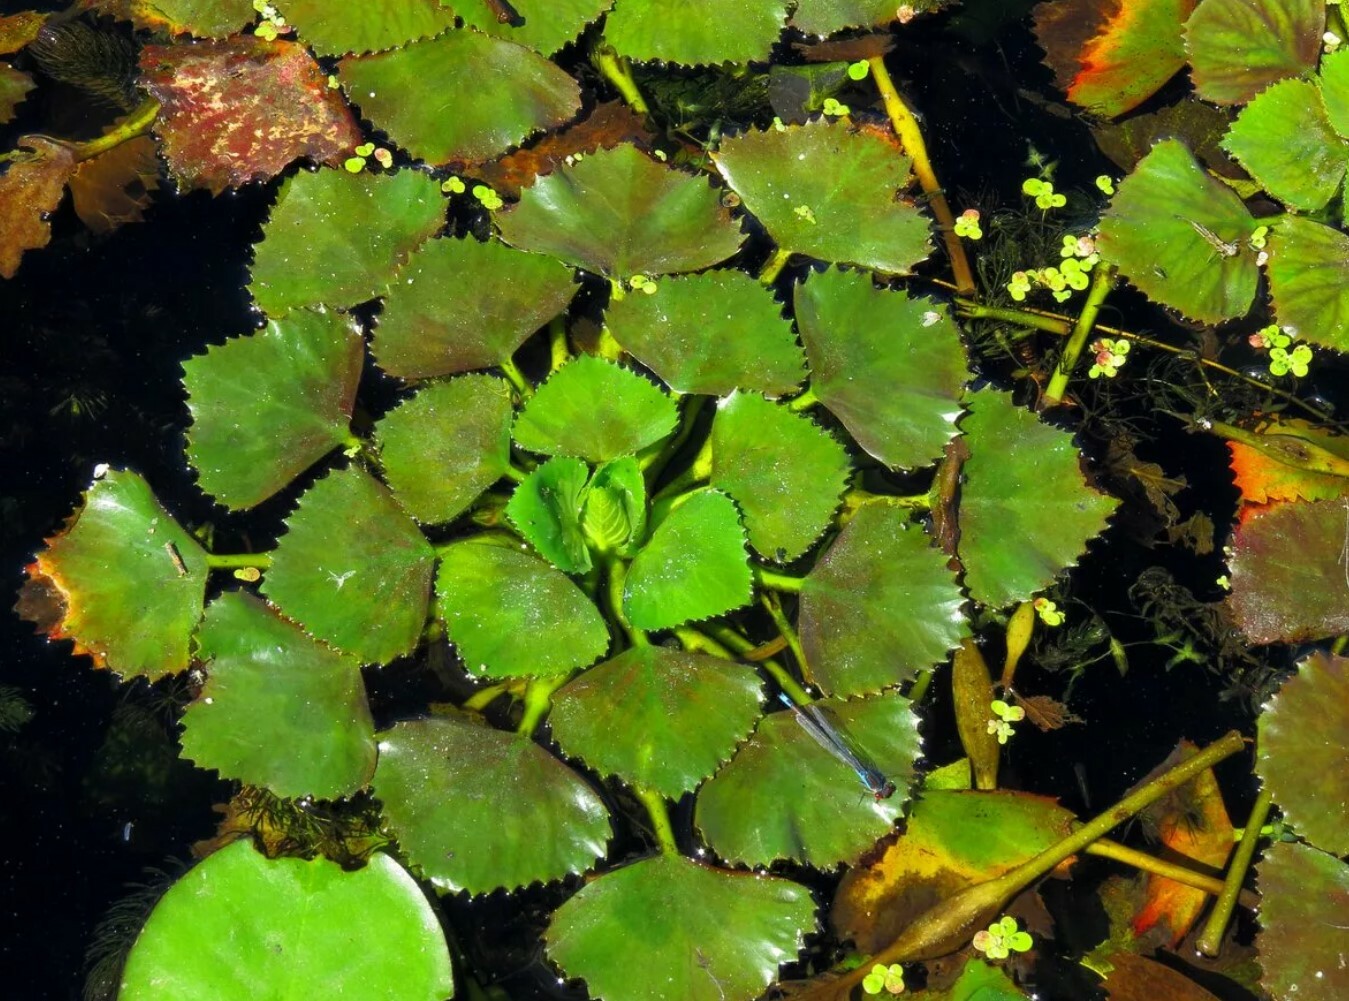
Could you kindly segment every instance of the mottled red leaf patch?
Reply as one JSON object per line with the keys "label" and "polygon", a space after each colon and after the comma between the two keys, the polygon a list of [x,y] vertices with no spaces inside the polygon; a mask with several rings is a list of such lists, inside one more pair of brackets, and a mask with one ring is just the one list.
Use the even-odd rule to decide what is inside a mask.
{"label": "mottled red leaf patch", "polygon": [[0,178],[0,276],[11,278],[16,273],[24,250],[44,247],[50,238],[50,227],[45,217],[60,203],[67,180],[75,166],[75,154],[65,145],[35,136],[27,136],[20,140],[19,148],[32,151],[31,155],[22,155],[10,163],[8,169]]}
{"label": "mottled red leaf patch", "polygon": [[299,156],[336,166],[362,138],[355,118],[337,91],[328,88],[326,76],[304,47],[297,43],[238,36],[230,40],[167,46],[147,46],[141,53],[142,85],[164,106],[156,126],[172,174],[183,186],[205,188],[213,192],[274,176]]}

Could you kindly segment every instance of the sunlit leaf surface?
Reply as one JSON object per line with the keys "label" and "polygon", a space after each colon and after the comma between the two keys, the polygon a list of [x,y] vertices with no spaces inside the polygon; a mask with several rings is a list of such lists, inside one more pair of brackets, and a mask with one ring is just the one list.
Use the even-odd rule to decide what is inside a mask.
{"label": "sunlit leaf surface", "polygon": [[1349,903],[1349,865],[1329,854],[1298,843],[1277,842],[1268,848],[1257,867],[1257,885],[1262,898],[1257,916],[1261,929],[1256,939],[1262,984],[1271,997],[1304,1001],[1337,1001],[1349,995],[1349,968],[1341,960],[1349,949],[1349,933],[1343,919]]}
{"label": "sunlit leaf surface", "polygon": [[572,39],[613,5],[613,0],[511,0],[511,6],[519,17],[517,23],[503,23],[493,11],[491,4],[483,2],[458,4],[455,9],[470,27],[482,32],[529,47],[545,55],[551,55]]}
{"label": "sunlit leaf surface", "polygon": [[1276,317],[1281,326],[1290,327],[1297,337],[1341,351],[1349,350],[1349,236],[1338,230],[1307,219],[1286,215],[1272,228],[1267,271]]}
{"label": "sunlit leaf surface", "polygon": [[17,272],[24,251],[45,247],[52,233],[47,215],[55,210],[63,197],[67,180],[76,168],[76,152],[68,146],[37,136],[24,136],[20,145],[22,152],[0,177],[0,278],[12,278]]}
{"label": "sunlit leaf surface", "polygon": [[436,0],[382,0],[377,5],[361,0],[284,0],[276,5],[287,21],[298,29],[300,39],[322,57],[390,49],[435,35],[454,26],[454,12]]}
{"label": "sunlit leaf surface", "polygon": [[1194,86],[1203,99],[1221,104],[1238,104],[1247,101],[1270,84],[1284,78],[1299,76],[1314,68],[1325,24],[1325,4],[1316,0],[1204,0],[1186,23],[1186,43]]}
{"label": "sunlit leaf surface", "polygon": [[766,60],[783,27],[789,5],[784,0],[622,0],[605,21],[605,39],[622,55],[641,61],[660,61],[689,65]]}
{"label": "sunlit leaf surface", "polygon": [[514,490],[505,510],[506,516],[519,534],[554,566],[568,574],[580,574],[591,570],[592,560],[581,525],[581,510],[591,469],[583,460],[558,455],[543,463],[530,473]]}
{"label": "sunlit leaf surface", "polygon": [[[900,7],[905,6],[888,0],[797,0],[790,24],[808,34],[825,36],[849,27],[881,27],[894,20]],[[940,6],[933,0],[919,0],[907,5],[917,13]]]}

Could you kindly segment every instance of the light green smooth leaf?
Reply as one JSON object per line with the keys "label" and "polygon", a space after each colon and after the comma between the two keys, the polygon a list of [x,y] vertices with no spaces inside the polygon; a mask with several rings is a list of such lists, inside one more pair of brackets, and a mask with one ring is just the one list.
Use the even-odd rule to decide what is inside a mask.
{"label": "light green smooth leaf", "polygon": [[590,470],[584,461],[571,457],[557,456],[540,465],[516,487],[505,509],[506,516],[519,534],[555,567],[569,574],[584,574],[594,565],[581,527],[580,516]]}
{"label": "light green smooth leaf", "polygon": [[437,34],[454,25],[453,11],[439,5],[437,0],[384,0],[376,5],[362,0],[280,0],[275,6],[298,31],[301,41],[307,44],[321,57],[389,49]]}
{"label": "light green smooth leaf", "polygon": [[[757,873],[716,869],[677,855],[663,854],[624,866],[589,883],[556,911],[545,936],[549,954],[569,976],[584,978],[593,996],[634,1001],[720,1001],[758,996],[778,978],[778,965],[799,953],[805,935],[815,931],[814,904],[809,891],[798,883]],[[628,944],[643,942],[641,963],[634,963]]]}
{"label": "light green smooth leaf", "polygon": [[594,356],[580,354],[553,374],[531,397],[515,421],[512,437],[521,448],[542,454],[579,456],[593,463],[635,453],[667,436],[673,429],[679,417],[674,403],[660,388],[638,374]]}
{"label": "light green smooth leaf", "polygon": [[940,661],[970,632],[962,611],[963,597],[945,558],[918,524],[910,524],[907,512],[874,503],[861,508],[807,576],[801,588],[799,634],[813,681],[826,693],[854,695],[874,692],[909,679]]}
{"label": "light green smooth leaf", "polygon": [[1339,137],[1331,126],[1319,87],[1305,80],[1284,80],[1260,93],[1239,113],[1222,145],[1268,193],[1293,208],[1312,212],[1324,206],[1341,186],[1349,158],[1349,143]]}
{"label": "light green smooth leaf", "polygon": [[850,462],[844,447],[807,417],[753,394],[735,393],[720,401],[712,430],[712,485],[729,493],[743,511],[751,545],[761,556],[786,563],[802,555],[828,526],[849,478]]}
{"label": "light green smooth leaf", "polygon": [[687,65],[748,62],[766,60],[784,25],[788,5],[782,0],[621,0],[605,22],[605,39],[622,55],[640,61],[661,61]]}
{"label": "light green smooth leaf", "polygon": [[324,304],[334,308],[347,308],[379,295],[408,255],[443,224],[443,203],[433,178],[412,169],[377,175],[370,173],[352,174],[344,170],[326,169],[313,172],[302,170],[285,181],[263,229],[264,239],[256,245],[249,291],[264,313],[275,318],[298,306]]}
{"label": "light green smooth leaf", "polygon": [[795,315],[810,365],[812,391],[845,425],[856,441],[869,453],[892,468],[913,468],[933,461],[956,434],[956,422],[962,412],[959,400],[969,374],[959,332],[945,309],[932,301],[875,288],[867,275],[830,270],[813,275],[795,290]]}
{"label": "light green smooth leaf", "polygon": [[1325,4],[1319,0],[1205,0],[1198,5],[1186,24],[1186,44],[1191,66],[1191,79],[1200,97],[1218,104],[1239,104],[1248,101],[1268,85],[1286,77],[1294,77],[1314,69],[1325,24]]}
{"label": "light green smooth leaf", "polygon": [[1102,219],[1097,243],[1100,253],[1148,297],[1195,319],[1213,323],[1245,315],[1254,299],[1258,278],[1255,254],[1246,241],[1257,224],[1237,194],[1205,173],[1186,147],[1175,139],[1158,142],[1120,184],[1109,210]]}
{"label": "light green smooth leaf", "polygon": [[418,250],[388,285],[384,308],[378,319],[371,351],[382,368],[404,379],[417,379],[496,366],[506,362],[528,337],[564,310],[576,291],[572,271],[551,258],[519,252],[496,240],[452,239],[433,239]]}
{"label": "light green smooth leaf", "polygon": [[1349,352],[1349,237],[1337,230],[1303,218],[1284,215],[1272,229],[1268,250],[1267,273],[1276,316],[1280,326],[1292,328],[1301,340]]}
{"label": "light green smooth leaf", "polygon": [[[822,36],[829,35],[848,27],[881,27],[895,20],[900,5],[890,0],[797,0],[790,24],[808,34]],[[910,5],[916,12],[923,12],[941,5],[930,0],[918,0]]]}
{"label": "light green smooth leaf", "polygon": [[646,507],[646,485],[640,464],[632,456],[623,456],[598,467],[587,488],[582,508],[581,528],[597,552],[632,556],[646,537],[647,518]]}
{"label": "light green smooth leaf", "polygon": [[202,614],[207,574],[206,552],[163,508],[139,474],[114,469],[92,483],[79,509],[26,570],[28,578],[14,609],[53,640],[73,639],[75,653],[89,655],[96,665],[124,675],[142,675],[152,680],[189,667],[189,640]]}
{"label": "light green smooth leaf", "polygon": [[1084,483],[1080,455],[1070,435],[1042,423],[1035,415],[1013,404],[1005,394],[987,390],[971,396],[972,412],[962,424],[972,454],[963,467],[966,478],[959,505],[959,555],[965,567],[965,583],[973,599],[996,609],[1029,597],[1078,560],[1088,541],[1102,531],[1119,502]]}
{"label": "light green smooth leaf", "polygon": [[655,528],[648,543],[633,560],[626,577],[623,598],[624,612],[634,627],[647,630],[669,629],[689,621],[712,617],[747,604],[752,596],[753,583],[745,551],[745,536],[735,504],[726,495],[713,491],[700,491],[670,512]]}
{"label": "light green smooth leaf", "polygon": [[319,644],[247,592],[230,591],[209,605],[198,635],[199,658],[207,662],[207,681],[183,714],[183,755],[202,767],[217,770],[223,777],[270,789],[280,797],[332,799],[351,795],[367,784],[375,769],[376,755],[373,724],[358,662]]}
{"label": "light green smooth leaf", "polygon": [[734,759],[699,791],[694,823],[718,854],[737,864],[766,865],[785,858],[824,868],[853,861],[890,830],[908,797],[907,789],[920,748],[918,722],[907,699],[893,692],[863,700],[821,700],[815,704],[831,715],[847,739],[898,788],[891,798],[876,800],[850,768],[817,743],[788,710],[775,712],[764,718],[750,741],[742,746]]}
{"label": "light green smooth leaf", "polygon": [[469,542],[451,545],[442,550],[436,584],[438,613],[445,620],[447,637],[454,643],[469,672],[480,677],[530,676],[543,677],[567,673],[592,663],[605,653],[610,639],[605,621],[584,593],[562,573],[530,554],[489,544]]}
{"label": "light green smooth leaf", "polygon": [[1331,855],[1300,844],[1275,841],[1257,865],[1257,882],[1261,900],[1257,917],[1262,928],[1256,939],[1261,971],[1260,984],[1272,998],[1305,1001],[1338,1001],[1349,994],[1349,969],[1341,960],[1349,946],[1349,935],[1344,922],[1345,901],[1349,899],[1349,865]]}
{"label": "light green smooth leaf", "polygon": [[467,719],[435,718],[399,723],[379,735],[379,761],[373,784],[389,823],[408,858],[439,891],[478,895],[502,888],[508,892],[536,882],[548,882],[583,871],[603,857],[611,829],[603,801],[579,775],[527,737],[475,724]]}
{"label": "light green smooth leaf", "polygon": [[296,1001],[318,997],[339,997],[353,1001],[442,1001],[453,996],[453,978],[447,946],[436,914],[411,876],[386,854],[376,852],[363,868],[348,872],[327,859],[265,858],[244,838],[217,851],[181,877],[157,903],[128,956],[118,1001],[219,1001],[226,998],[248,998],[252,1001]]}
{"label": "light green smooth leaf", "polygon": [[790,394],[805,378],[803,353],[771,292],[756,280],[741,271],[723,270],[659,281],[655,294],[634,294],[610,303],[605,315],[606,324],[617,341],[677,393],[722,396],[739,389],[777,396]]}
{"label": "light green smooth leaf", "polygon": [[426,523],[445,523],[459,516],[488,488],[504,475],[510,466],[510,426],[513,415],[509,386],[502,379],[485,375],[469,375],[426,386],[385,415],[374,428],[384,475],[395,496],[416,520]]}
{"label": "light green smooth leaf", "polygon": [[782,130],[753,131],[725,141],[713,159],[720,173],[784,251],[806,254],[827,261],[855,264],[887,273],[905,274],[930,254],[929,220],[912,205],[896,199],[910,184],[910,160],[877,131],[854,132],[849,123],[818,121]]}
{"label": "light green smooth leaf", "polygon": [[565,71],[527,47],[470,30],[448,31],[436,37],[387,52],[344,58],[337,69],[347,94],[365,116],[415,157],[437,166],[454,161],[482,162],[505,152],[536,132],[552,129],[571,119],[581,109],[580,86]]}
{"label": "light green smooth leaf", "polygon": [[624,280],[640,273],[650,275],[702,270],[737,252],[744,235],[707,181],[662,165],[628,143],[615,148],[598,150],[575,163],[538,178],[521,193],[519,204],[495,217],[503,240],[521,249],[548,255],[608,277]]}
{"label": "light green smooth leaf", "polygon": [[455,8],[467,25],[481,32],[524,45],[545,55],[551,55],[574,38],[612,6],[614,0],[511,0],[511,6],[519,16],[519,24],[502,23],[487,3],[459,3]]}
{"label": "light green smooth leaf", "polygon": [[273,495],[329,451],[347,440],[349,422],[364,359],[364,343],[359,326],[351,317],[299,309],[251,334],[232,339],[182,364],[193,424],[187,435],[187,460],[197,470],[200,487],[225,506],[235,509],[251,507]]}
{"label": "light green smooth leaf", "polygon": [[712,775],[752,730],[761,710],[762,687],[756,675],[740,664],[660,646],[635,646],[582,674],[556,693],[549,719],[555,739],[567,755],[579,759],[603,776],[616,775],[634,787],[652,789],[674,800]]}
{"label": "light green smooth leaf", "polygon": [[263,593],[313,635],[367,663],[385,663],[416,648],[427,613],[434,554],[429,544],[386,487],[357,467],[333,472],[309,488],[287,521],[287,533],[280,539],[262,585]]}

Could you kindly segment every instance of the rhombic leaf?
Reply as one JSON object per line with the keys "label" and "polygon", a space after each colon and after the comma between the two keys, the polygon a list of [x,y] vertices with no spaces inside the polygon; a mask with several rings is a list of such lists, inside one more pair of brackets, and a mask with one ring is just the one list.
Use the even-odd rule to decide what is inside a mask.
{"label": "rhombic leaf", "polygon": [[1349,236],[1338,230],[1304,218],[1286,215],[1273,228],[1269,244],[1268,278],[1276,316],[1280,325],[1291,329],[1299,338],[1340,351],[1349,350]]}
{"label": "rhombic leaf", "polygon": [[[890,0],[797,0],[790,24],[808,34],[823,36],[829,35],[848,27],[880,27],[895,20],[900,5]],[[934,6],[929,0],[921,0],[908,6],[919,10]]]}
{"label": "rhombic leaf", "polygon": [[488,3],[458,4],[456,10],[467,25],[486,34],[524,45],[545,55],[551,55],[577,36],[582,30],[612,6],[614,0],[511,0],[511,5],[519,16],[516,23],[503,23]]}
{"label": "rhombic leaf", "polygon": [[605,804],[581,776],[527,737],[456,718],[433,718],[397,724],[379,735],[379,762],[372,785],[408,859],[442,892],[464,891],[476,895],[551,881],[586,870],[604,855],[611,830]]}
{"label": "rhombic leaf", "polygon": [[590,474],[589,466],[583,460],[558,455],[541,464],[516,487],[506,507],[505,514],[517,532],[554,566],[568,574],[584,574],[594,565],[581,526],[581,510]]}
{"label": "rhombic leaf", "polygon": [[766,60],[784,25],[788,4],[783,0],[622,0],[605,21],[605,39],[622,55],[641,61],[661,61],[690,65]]}
{"label": "rhombic leaf", "polygon": [[1344,902],[1349,896],[1349,865],[1332,855],[1300,843],[1276,841],[1267,848],[1257,867],[1257,884],[1262,898],[1257,916],[1261,929],[1256,939],[1261,971],[1260,983],[1271,998],[1297,998],[1301,1001],[1338,1001],[1349,994],[1349,970],[1340,960],[1347,942],[1343,919]]}
{"label": "rhombic leaf", "polygon": [[193,422],[187,437],[187,455],[202,488],[225,506],[236,509],[254,506],[279,491],[313,463],[350,437],[348,425],[362,368],[364,342],[358,325],[347,315],[297,309],[280,320],[272,320],[260,331],[233,339],[183,363],[184,381]]}
{"label": "rhombic leaf", "polygon": [[376,5],[363,0],[285,0],[280,9],[290,23],[298,29],[301,39],[322,57],[390,49],[432,36],[454,26],[453,11],[434,0],[384,0]]}
{"label": "rhombic leaf", "polygon": [[1198,4],[1186,25],[1186,41],[1194,87],[1203,99],[1221,104],[1244,103],[1276,80],[1303,75],[1315,66],[1325,24],[1325,4],[1319,0],[1206,0]]}

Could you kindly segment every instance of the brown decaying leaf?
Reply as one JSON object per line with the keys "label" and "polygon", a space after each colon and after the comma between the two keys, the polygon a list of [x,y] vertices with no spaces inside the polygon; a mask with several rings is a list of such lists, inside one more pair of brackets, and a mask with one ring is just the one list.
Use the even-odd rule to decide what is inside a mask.
{"label": "brown decaying leaf", "polygon": [[19,140],[19,147],[33,152],[11,162],[6,172],[0,176],[0,276],[11,279],[17,271],[23,251],[46,246],[51,233],[46,217],[61,201],[66,183],[75,166],[75,154],[68,146],[36,136],[26,136]]}
{"label": "brown decaying leaf", "polygon": [[1208,555],[1214,551],[1216,526],[1205,512],[1199,511],[1184,521],[1167,529],[1168,541],[1173,544],[1180,544],[1190,549],[1198,555]]}
{"label": "brown decaying leaf", "polygon": [[1216,997],[1182,974],[1158,962],[1126,952],[1116,952],[1108,958],[1113,967],[1103,986],[1110,1001],[1216,1001]]}
{"label": "brown decaying leaf", "polygon": [[0,18],[0,55],[16,52],[23,48],[36,37],[38,32],[49,15],[33,11],[25,11]]}
{"label": "brown decaying leaf", "polygon": [[1096,36],[1119,6],[1119,0],[1079,0],[1075,2],[1052,1],[1038,4],[1032,11],[1037,42],[1047,55],[1044,62],[1054,74],[1054,82],[1060,91],[1067,92],[1081,70],[1080,55],[1090,40]]}
{"label": "brown decaying leaf", "polygon": [[1013,695],[1015,702],[1025,710],[1026,719],[1042,731],[1057,730],[1070,723],[1084,723],[1082,719],[1068,709],[1066,705],[1046,695],[1022,696],[1014,691]]}
{"label": "brown decaying leaf", "polygon": [[968,637],[954,653],[952,672],[952,695],[958,730],[963,747],[970,761],[976,790],[996,789],[1001,746],[995,734],[988,731],[993,693],[993,685],[989,669],[974,639]]}
{"label": "brown decaying leaf", "polygon": [[889,34],[874,33],[856,37],[810,43],[793,43],[792,47],[808,62],[822,63],[833,62],[853,62],[886,55],[894,48],[894,38]]}
{"label": "brown decaying leaf", "polygon": [[156,153],[157,145],[152,136],[140,136],[80,164],[70,179],[69,185],[75,209],[82,221],[95,233],[108,233],[126,223],[141,221],[144,209],[150,204],[150,195],[159,185],[159,163]]}
{"label": "brown decaying leaf", "polygon": [[353,114],[305,47],[294,42],[237,36],[228,40],[144,47],[140,56],[141,84],[164,106],[155,127],[172,173],[185,187],[200,187],[215,193],[253,181],[273,177],[299,156],[336,166],[363,138]]}

